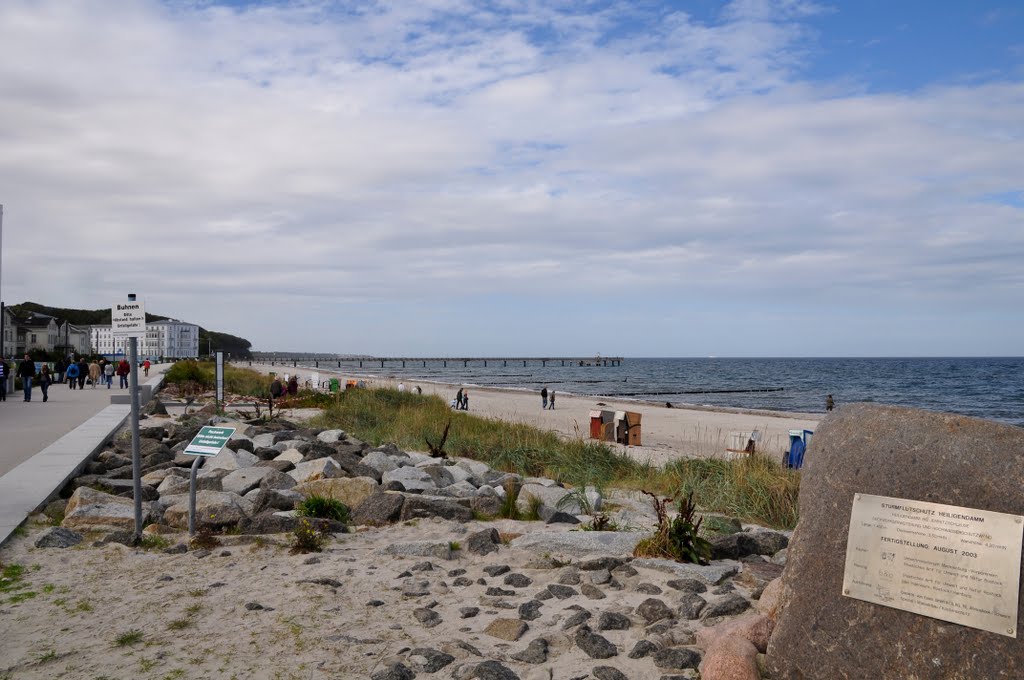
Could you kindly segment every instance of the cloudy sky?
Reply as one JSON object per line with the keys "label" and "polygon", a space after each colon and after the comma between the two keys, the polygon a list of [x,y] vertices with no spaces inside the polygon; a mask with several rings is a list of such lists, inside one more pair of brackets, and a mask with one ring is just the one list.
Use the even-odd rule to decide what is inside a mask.
{"label": "cloudy sky", "polygon": [[65,307],[101,308],[137,291],[149,310],[249,338],[256,349],[404,355],[846,356],[1020,355],[1024,349],[1024,6],[1015,0],[710,1],[472,0],[254,2],[74,0],[1,0],[0,16],[0,203],[4,204],[1,296],[9,304],[30,300]]}

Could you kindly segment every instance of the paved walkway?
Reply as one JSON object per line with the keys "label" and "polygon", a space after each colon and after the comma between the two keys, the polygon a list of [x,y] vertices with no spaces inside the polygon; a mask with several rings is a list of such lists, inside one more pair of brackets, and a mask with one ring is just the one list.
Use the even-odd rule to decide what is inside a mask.
{"label": "paved walkway", "polygon": [[[48,401],[44,403],[38,389],[33,389],[32,402],[25,402],[21,391],[9,394],[6,402],[0,402],[0,543],[41,503],[64,484],[75,472],[130,415],[130,403],[110,404],[113,395],[127,396],[128,389],[118,389],[115,375],[115,385],[111,388],[86,386],[84,390],[70,390],[66,384],[51,385]],[[169,365],[151,367],[149,379],[140,375],[140,384],[159,381],[161,372]]]}

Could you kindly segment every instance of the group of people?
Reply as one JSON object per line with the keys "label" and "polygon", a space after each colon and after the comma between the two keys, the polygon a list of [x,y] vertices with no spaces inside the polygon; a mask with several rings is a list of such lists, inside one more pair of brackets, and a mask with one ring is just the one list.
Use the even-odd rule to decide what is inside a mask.
{"label": "group of people", "polygon": [[455,398],[450,406],[456,410],[468,410],[468,389],[460,388],[457,393]]}
{"label": "group of people", "polygon": [[31,401],[33,381],[38,382],[44,403],[48,400],[48,389],[53,381],[48,365],[43,364],[37,376],[36,366],[28,354],[25,354],[23,360],[14,368],[15,358],[11,357],[10,362],[0,356],[0,401],[7,401],[8,384],[13,385],[12,372],[14,377],[20,377],[22,380],[25,402]]}
{"label": "group of people", "polygon": [[275,376],[270,387],[270,394],[272,399],[279,399],[286,394],[292,396],[296,396],[299,388],[298,379],[296,375],[289,376],[285,375],[286,380],[283,383],[280,377]]}
{"label": "group of people", "polygon": [[554,410],[555,406],[555,392],[553,389],[549,391],[545,385],[541,390],[542,406],[542,410]]}
{"label": "group of people", "polygon": [[[7,401],[8,384],[13,384],[12,375],[21,379],[25,402],[31,401],[33,385],[38,384],[43,402],[48,401],[48,388],[55,383],[67,383],[70,389],[84,389],[87,381],[95,388],[100,383],[106,384],[107,388],[111,388],[114,375],[120,377],[120,385],[122,389],[129,387],[130,364],[125,358],[116,364],[103,358],[96,362],[88,362],[83,356],[76,361],[73,357],[58,360],[51,371],[50,364],[42,362],[37,371],[36,364],[26,353],[23,360],[14,367],[14,358],[9,362],[0,357],[0,401]],[[147,376],[151,364],[148,359],[142,365]]]}

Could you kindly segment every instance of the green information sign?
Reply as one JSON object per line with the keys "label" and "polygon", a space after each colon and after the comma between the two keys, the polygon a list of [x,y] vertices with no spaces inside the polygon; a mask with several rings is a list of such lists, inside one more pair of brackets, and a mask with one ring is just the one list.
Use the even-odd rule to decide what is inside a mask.
{"label": "green information sign", "polygon": [[204,426],[184,450],[184,453],[193,455],[204,456],[214,456],[218,454],[233,434],[236,428]]}

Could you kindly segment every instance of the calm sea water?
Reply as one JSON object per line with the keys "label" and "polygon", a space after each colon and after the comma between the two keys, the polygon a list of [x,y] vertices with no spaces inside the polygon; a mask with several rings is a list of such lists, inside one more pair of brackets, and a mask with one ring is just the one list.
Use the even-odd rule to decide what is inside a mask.
{"label": "calm sea water", "polygon": [[[526,365],[491,361],[486,368],[479,360],[464,367],[461,361],[437,362],[408,362],[405,368],[390,362],[383,369],[366,360],[360,374],[538,391],[543,386],[562,392],[685,405],[708,405],[799,412],[824,412],[825,395],[832,394],[836,404],[864,401],[929,409],[986,418],[1024,426],[1024,357],[1010,358],[626,358],[620,366],[562,366],[556,360],[543,367],[536,361]],[[345,362],[342,369],[354,370],[351,363]]]}

